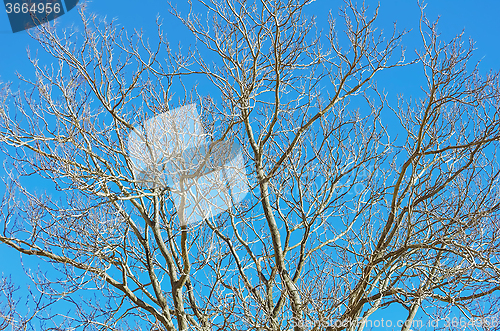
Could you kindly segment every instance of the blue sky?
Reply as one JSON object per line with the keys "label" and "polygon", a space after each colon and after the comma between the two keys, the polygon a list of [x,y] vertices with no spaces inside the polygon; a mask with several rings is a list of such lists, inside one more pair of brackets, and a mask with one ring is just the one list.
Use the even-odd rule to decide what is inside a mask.
{"label": "blue sky", "polygon": [[[500,20],[498,14],[500,10],[500,1],[491,1],[473,2],[469,0],[438,0],[429,2],[425,11],[431,22],[440,16],[438,28],[444,40],[448,40],[465,29],[465,39],[470,37],[474,39],[476,48],[474,59],[483,61],[480,67],[484,74],[491,69],[495,71],[500,70]],[[109,19],[116,18],[118,23],[131,33],[135,29],[143,29],[145,37],[151,35],[152,42],[156,41],[157,35],[155,20],[158,14],[163,20],[163,28],[173,45],[179,41],[186,48],[193,43],[193,38],[181,24],[168,13],[169,7],[167,1],[159,0],[125,1],[107,0],[87,2],[87,11]],[[40,46],[25,32],[12,33],[6,13],[3,10],[0,14],[0,80],[4,82],[11,81],[17,87],[16,72],[28,78],[33,76],[33,69],[26,54],[27,47],[34,53]],[[407,49],[407,58],[413,58],[414,49],[420,47],[420,36],[418,30],[420,11],[415,0],[381,0],[379,17],[375,25],[385,30],[392,30],[393,22],[397,22],[399,29],[412,29],[403,42]],[[379,77],[379,87],[383,87],[389,94],[389,99],[394,98],[397,93],[418,96],[420,92],[420,85],[424,83],[421,69],[417,67],[408,67],[403,69],[391,71]],[[23,285],[23,273],[20,267],[19,255],[0,244],[0,272],[14,275],[18,285]],[[317,16],[318,27],[326,29],[327,13],[331,9],[335,15],[342,1],[319,0],[310,6],[306,13]],[[73,10],[56,19],[59,28],[68,28],[79,22],[79,13]],[[26,258],[27,265],[34,269],[38,267],[38,259]],[[187,12],[186,5],[177,5],[182,13]],[[51,61],[40,51],[39,56],[42,60]],[[375,6],[377,2],[367,1]]]}
{"label": "blue sky", "polygon": [[[471,1],[461,1],[441,0],[428,3],[426,9],[427,16],[433,21],[440,15],[440,22],[438,28],[446,41],[465,29],[465,38],[472,37],[476,44],[476,59],[482,59],[481,68],[485,71],[491,69],[496,70],[500,69],[499,53],[500,49],[499,41],[500,23],[498,16],[500,3],[496,1],[482,1],[480,5],[472,5]],[[143,29],[145,35],[155,40],[157,34],[155,20],[158,15],[163,19],[163,27],[168,39],[175,44],[179,41],[185,48],[193,43],[192,36],[176,19],[169,15],[169,6],[166,0],[145,0],[138,2],[108,0],[106,1],[87,1],[87,11],[109,19],[116,18],[118,23],[131,33],[135,29]],[[25,32],[11,33],[7,15],[4,11],[0,16],[0,42],[2,46],[0,53],[0,81],[16,81],[15,73],[18,72],[29,77],[33,70],[25,53],[28,46],[33,52],[38,48],[37,43]],[[394,21],[400,29],[413,29],[404,40],[410,58],[414,53],[414,49],[419,47],[418,21],[420,13],[416,0],[381,0],[377,26],[390,32]],[[390,79],[384,79],[384,87],[391,92],[414,92],[421,86],[414,78],[403,70],[391,71]],[[318,26],[324,28],[327,22],[327,14],[330,9],[335,14],[343,1],[318,0],[309,7],[307,14],[316,15]],[[59,28],[68,28],[79,22],[79,13],[73,10],[56,19]],[[178,7],[183,14],[187,12],[186,6],[179,1]],[[368,1],[373,7],[377,1]],[[44,54],[39,53],[42,60]],[[413,72],[411,67],[408,71]]]}
{"label": "blue sky", "polygon": [[[500,5],[497,1],[484,1],[475,3],[463,0],[459,1],[441,0],[427,3],[427,13],[431,20],[441,16],[439,28],[446,40],[465,28],[466,36],[473,37],[476,42],[477,56],[484,56],[483,68],[499,69],[498,53],[500,49],[499,41],[500,23],[498,16]],[[176,39],[190,43],[191,37],[185,29],[173,18],[168,13],[169,7],[167,1],[159,0],[144,0],[139,2],[110,0],[104,1],[88,1],[88,11],[109,18],[116,18],[121,25],[128,31],[142,28],[146,35],[156,36],[155,18],[159,14],[163,19],[165,30],[169,39]],[[0,40],[2,47],[0,54],[0,76],[3,81],[14,80],[15,70],[28,75],[31,69],[26,56],[26,47],[33,49],[37,48],[36,42],[30,38],[27,32],[20,32],[13,34],[10,29],[7,15],[4,11],[0,16]],[[399,28],[413,29],[412,33],[408,35],[405,41],[409,51],[419,43],[418,34],[418,20],[420,13],[416,1],[408,0],[381,0],[380,5],[380,13],[377,26],[391,30],[393,21],[397,21]],[[308,13],[318,17],[317,22],[320,27],[326,23],[326,15],[331,8],[335,14],[342,1],[318,0],[310,6]],[[60,28],[69,27],[80,19],[75,9],[56,19]],[[186,13],[186,6],[179,4],[181,11]],[[372,6],[376,6],[376,1],[368,1]]]}

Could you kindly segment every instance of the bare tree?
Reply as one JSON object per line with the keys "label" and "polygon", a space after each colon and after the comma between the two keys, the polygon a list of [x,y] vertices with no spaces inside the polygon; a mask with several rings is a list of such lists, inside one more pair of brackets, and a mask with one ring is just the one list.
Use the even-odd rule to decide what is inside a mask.
{"label": "bare tree", "polygon": [[[406,60],[401,41],[406,32],[383,34],[375,28],[378,8],[358,7],[348,1],[340,11],[344,27],[338,27],[332,13],[327,34],[317,31],[315,21],[302,13],[312,0],[253,1],[201,1],[184,16],[173,7],[171,14],[181,20],[197,40],[195,49],[173,51],[159,24],[157,44],[81,12],[84,29],[78,33],[61,33],[49,25],[41,25],[33,36],[55,62],[49,67],[30,56],[37,79],[19,78],[28,87],[18,92],[3,84],[0,138],[8,175],[2,213],[3,228],[0,241],[24,254],[35,255],[53,264],[58,273],[32,275],[41,296],[35,316],[56,328],[196,330],[362,330],[371,314],[384,307],[399,306],[408,310],[402,330],[408,330],[417,313],[444,319],[457,309],[469,318],[496,316],[499,312],[499,167],[496,153],[500,136],[498,73],[481,74],[471,59],[473,46],[459,35],[448,42],[440,40],[436,25],[421,14],[420,27],[422,46],[413,60]],[[239,143],[248,180],[246,198],[199,222],[186,222],[185,193],[151,179],[161,177],[174,157],[165,159],[157,142],[137,133],[148,129],[148,120],[171,117],[176,108],[192,104],[198,109],[208,155],[224,142]],[[377,73],[407,65],[420,66],[427,83],[413,99],[400,95],[397,105],[391,105],[377,86]],[[182,170],[181,184],[214,169],[204,155],[191,171]],[[130,153],[129,137],[136,132],[147,162],[136,164],[141,150]],[[34,178],[51,189],[42,192],[31,187]],[[383,116],[389,112],[398,117],[397,129]],[[60,299],[71,306],[61,309]]]}

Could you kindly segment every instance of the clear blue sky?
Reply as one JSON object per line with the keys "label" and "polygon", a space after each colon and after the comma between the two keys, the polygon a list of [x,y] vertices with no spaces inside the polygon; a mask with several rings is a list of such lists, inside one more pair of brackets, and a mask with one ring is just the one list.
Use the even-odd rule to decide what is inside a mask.
{"label": "clear blue sky", "polygon": [[[431,21],[440,16],[439,30],[444,40],[448,40],[465,28],[465,38],[472,37],[476,43],[475,60],[483,59],[481,67],[483,74],[490,69],[500,71],[500,17],[500,1],[438,0],[429,2],[426,12]],[[87,11],[109,18],[115,18],[126,30],[143,29],[145,36],[151,35],[153,41],[156,40],[156,28],[155,21],[157,14],[162,17],[168,40],[180,41],[186,47],[193,43],[192,36],[168,12],[168,2],[163,0],[122,1],[114,0],[87,1]],[[27,58],[26,51],[28,46],[33,52],[40,48],[27,32],[11,33],[7,15],[3,9],[0,15],[0,81],[11,81],[17,83],[15,73],[18,72],[29,78],[33,76],[33,69]],[[397,21],[399,29],[413,29],[404,40],[409,57],[413,56],[415,47],[419,47],[418,21],[420,13],[416,0],[381,0],[380,5],[380,14],[376,25],[386,30],[391,30],[393,22]],[[380,77],[379,85],[393,96],[402,92],[408,95],[420,93],[419,87],[422,82],[421,69],[406,68],[401,70],[396,70],[387,75]],[[19,255],[0,244],[0,272],[14,275],[18,285],[23,286],[23,274],[20,268]],[[309,7],[307,14],[317,15],[318,27],[325,27],[327,22],[326,15],[330,9],[336,14],[339,6],[343,5],[343,1],[318,0]],[[69,27],[79,21],[79,15],[76,9],[56,19],[59,28]],[[39,263],[37,259],[30,258],[25,260],[28,266],[35,269]],[[178,4],[182,12],[187,12],[186,6]],[[46,56],[40,52],[40,58],[48,61]],[[375,7],[377,1],[366,1]]]}
{"label": "clear blue sky", "polygon": [[[430,2],[427,6],[428,16],[432,19],[441,16],[439,27],[445,38],[449,38],[465,28],[466,36],[472,36],[476,42],[477,50],[476,55],[484,56],[483,68],[500,69],[498,60],[500,23],[498,15],[500,8],[500,2],[491,0],[474,2],[465,0],[439,0]],[[165,30],[168,38],[182,40],[188,42],[192,41],[186,30],[181,28],[180,24],[168,14],[168,5],[166,0],[121,1],[115,0],[97,1],[87,1],[89,11],[110,18],[117,18],[119,23],[129,31],[142,28],[146,34],[156,35],[155,19],[158,14],[163,18]],[[18,71],[24,74],[29,74],[31,69],[26,56],[26,46],[36,50],[37,44],[24,32],[12,33],[9,24],[6,12],[1,12],[0,17],[0,78],[4,81],[14,79],[14,72]],[[382,0],[378,22],[378,26],[388,29],[392,28],[392,22],[396,21],[401,28],[415,29],[405,40],[409,51],[418,41],[418,18],[420,13],[415,0]],[[308,11],[311,15],[318,15],[317,25],[321,26],[326,23],[326,15],[331,8],[335,14],[344,1],[317,0]],[[56,19],[60,28],[68,27],[79,21],[77,10],[73,10]],[[375,7],[377,1],[366,1]],[[185,7],[180,0],[179,8]]]}

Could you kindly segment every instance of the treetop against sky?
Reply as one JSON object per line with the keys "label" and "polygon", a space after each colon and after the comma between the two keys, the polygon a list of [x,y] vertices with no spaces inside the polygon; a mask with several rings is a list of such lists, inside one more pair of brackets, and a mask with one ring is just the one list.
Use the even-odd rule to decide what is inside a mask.
{"label": "treetop against sky", "polygon": [[[34,3],[4,0],[5,10],[0,21],[0,150],[3,167],[0,244],[0,326],[14,329],[187,330],[361,330],[372,327],[407,330],[423,325],[436,329],[463,325],[499,329],[499,167],[497,153],[500,134],[500,94],[497,32],[500,28],[497,2],[475,5],[468,1],[443,1],[421,4],[405,0],[356,3],[337,1],[213,1],[142,2],[45,0]],[[38,22],[26,26],[30,15]]]}

